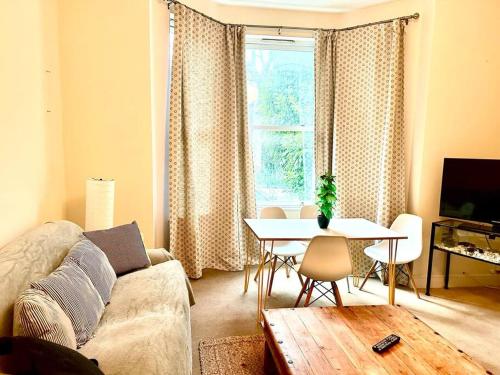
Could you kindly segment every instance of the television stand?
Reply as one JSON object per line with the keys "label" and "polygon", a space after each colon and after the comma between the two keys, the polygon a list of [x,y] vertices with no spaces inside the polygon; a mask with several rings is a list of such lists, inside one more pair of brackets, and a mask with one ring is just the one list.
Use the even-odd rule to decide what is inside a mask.
{"label": "television stand", "polygon": [[479,230],[490,231],[491,225],[487,225],[478,223],[468,222],[464,221],[452,220],[458,222],[457,226],[459,229],[468,230]]}
{"label": "television stand", "polygon": [[492,224],[492,231],[494,232],[500,236],[500,221],[493,221]]}
{"label": "television stand", "polygon": [[451,255],[456,255],[496,265],[500,265],[500,234],[489,226],[485,226],[457,220],[444,220],[432,223],[429,257],[427,274],[426,295],[430,296],[430,288],[432,272],[434,250],[442,251],[446,253],[446,257],[444,281],[444,288],[448,289],[450,265]]}

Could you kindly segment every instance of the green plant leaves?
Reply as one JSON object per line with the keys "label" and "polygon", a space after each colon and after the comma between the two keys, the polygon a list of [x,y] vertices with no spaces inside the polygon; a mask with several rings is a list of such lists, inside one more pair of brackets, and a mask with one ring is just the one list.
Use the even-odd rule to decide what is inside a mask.
{"label": "green plant leaves", "polygon": [[318,183],[316,194],[317,195],[317,199],[316,203],[319,208],[321,212],[326,218],[331,219],[333,216],[333,210],[335,206],[337,200],[336,191],[335,176],[328,173],[323,174],[325,175],[320,176]]}

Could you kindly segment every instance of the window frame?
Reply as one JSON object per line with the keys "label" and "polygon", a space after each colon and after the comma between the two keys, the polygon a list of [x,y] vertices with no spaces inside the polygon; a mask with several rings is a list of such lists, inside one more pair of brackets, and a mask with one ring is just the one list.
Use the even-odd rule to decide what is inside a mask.
{"label": "window frame", "polygon": [[[298,52],[310,52],[314,54],[314,49],[315,45],[313,37],[301,37],[279,36],[246,34],[245,49],[264,50],[297,51]],[[252,139],[254,130],[273,131],[280,131],[284,132],[288,131],[299,132],[311,132],[314,138],[314,120],[310,126],[302,125],[291,125],[287,126],[279,125],[268,125],[262,124],[253,126],[249,124],[249,128]],[[275,204],[286,210],[297,211],[305,205],[314,204],[314,197],[309,201],[276,201]],[[257,211],[271,204],[256,201]],[[313,158],[313,172],[314,170],[314,156]]]}

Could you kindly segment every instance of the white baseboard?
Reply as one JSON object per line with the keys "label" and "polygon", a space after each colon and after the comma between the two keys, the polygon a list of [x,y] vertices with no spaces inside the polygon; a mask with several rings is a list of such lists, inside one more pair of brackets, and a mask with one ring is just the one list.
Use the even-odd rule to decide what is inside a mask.
{"label": "white baseboard", "polygon": [[[500,274],[463,274],[449,274],[449,287],[461,287],[484,286],[500,286]],[[444,288],[444,275],[431,275],[431,288]],[[426,275],[422,275],[420,276],[414,276],[416,284],[418,288],[426,288]]]}

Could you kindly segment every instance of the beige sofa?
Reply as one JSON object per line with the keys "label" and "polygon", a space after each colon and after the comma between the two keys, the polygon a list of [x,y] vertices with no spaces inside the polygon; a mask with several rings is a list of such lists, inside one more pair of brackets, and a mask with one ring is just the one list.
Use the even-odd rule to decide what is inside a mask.
{"label": "beige sofa", "polygon": [[[191,360],[190,303],[192,296],[181,264],[175,260],[169,260],[167,251],[156,250],[151,253],[152,264],[162,262],[148,268],[119,277],[113,289],[111,301],[106,308],[93,338],[79,350],[85,357],[98,359],[100,369],[106,374],[191,374],[192,370]],[[29,286],[30,282],[37,280],[47,275],[59,266],[69,250],[81,237],[81,228],[75,224],[67,221],[60,221],[53,223],[47,223],[16,239],[4,247],[0,249],[0,336],[12,335],[12,325],[13,305],[18,294]]]}

